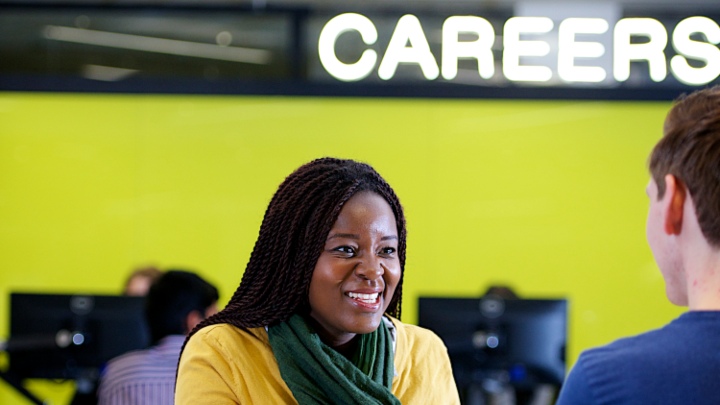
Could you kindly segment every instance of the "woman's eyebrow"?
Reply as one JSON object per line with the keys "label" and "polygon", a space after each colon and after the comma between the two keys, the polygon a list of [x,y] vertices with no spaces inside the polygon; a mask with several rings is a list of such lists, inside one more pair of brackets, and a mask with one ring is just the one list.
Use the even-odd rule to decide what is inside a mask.
{"label": "woman's eyebrow", "polygon": [[326,239],[329,240],[336,238],[341,238],[358,239],[361,237],[360,236],[356,234],[346,233],[334,233],[336,234],[332,234]]}
{"label": "woman's eyebrow", "polygon": [[[341,238],[358,239],[361,237],[360,236],[356,234],[346,233],[334,233],[336,234],[332,234],[326,239],[329,240],[336,238]],[[390,235],[386,236],[382,236],[381,240],[396,240],[399,238],[395,235]]]}

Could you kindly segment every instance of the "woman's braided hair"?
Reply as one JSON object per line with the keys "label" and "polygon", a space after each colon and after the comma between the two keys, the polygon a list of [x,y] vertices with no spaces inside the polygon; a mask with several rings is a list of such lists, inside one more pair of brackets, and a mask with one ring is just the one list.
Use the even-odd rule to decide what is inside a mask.
{"label": "woman's braided hair", "polygon": [[203,327],[214,324],[227,323],[243,329],[276,324],[288,320],[294,313],[309,313],[309,286],[314,268],[325,244],[326,239],[344,204],[355,194],[362,191],[372,191],[383,197],[389,204],[395,215],[399,237],[398,252],[401,269],[401,276],[386,313],[397,318],[401,315],[402,284],[406,254],[406,231],[404,213],[398,198],[387,182],[369,165],[351,160],[331,158],[321,158],[301,166],[286,178],[275,193],[266,210],[256,243],[239,286],[225,308],[196,327],[191,334]]}

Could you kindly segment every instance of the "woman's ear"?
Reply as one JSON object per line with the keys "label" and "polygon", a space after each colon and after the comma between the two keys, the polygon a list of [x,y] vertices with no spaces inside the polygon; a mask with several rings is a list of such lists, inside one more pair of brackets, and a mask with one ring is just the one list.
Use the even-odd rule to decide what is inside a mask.
{"label": "woman's ear", "polygon": [[664,196],[662,202],[665,232],[669,235],[676,235],[680,234],[682,228],[684,204],[686,200],[687,192],[683,183],[672,174],[669,174],[664,177],[666,187]]}

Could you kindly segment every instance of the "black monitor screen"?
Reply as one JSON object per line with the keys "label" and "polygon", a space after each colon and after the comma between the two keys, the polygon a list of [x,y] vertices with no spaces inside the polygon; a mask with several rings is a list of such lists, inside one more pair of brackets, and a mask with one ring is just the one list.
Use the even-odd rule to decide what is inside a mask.
{"label": "black monitor screen", "polygon": [[144,315],[144,298],[104,295],[12,293],[10,301],[10,336],[7,346],[9,357],[9,369],[15,376],[22,378],[74,379],[91,377],[110,359],[128,351],[146,347],[150,341]]}
{"label": "black monitor screen", "polygon": [[566,370],[567,302],[563,299],[554,300],[534,299],[505,299],[489,296],[484,298],[455,298],[421,297],[419,301],[419,325],[434,331],[446,344],[461,398],[465,400],[471,387],[480,387],[484,390],[491,389],[490,383],[506,383],[518,392],[531,390],[540,385],[551,385],[559,388],[564,380]]}

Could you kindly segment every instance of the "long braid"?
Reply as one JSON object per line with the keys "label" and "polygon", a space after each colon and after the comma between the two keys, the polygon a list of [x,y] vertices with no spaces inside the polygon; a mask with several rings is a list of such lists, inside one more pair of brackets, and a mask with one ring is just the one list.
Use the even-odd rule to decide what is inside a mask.
{"label": "long braid", "polygon": [[214,324],[227,323],[243,329],[276,324],[287,320],[294,314],[309,311],[308,293],[314,267],[322,251],[325,241],[345,202],[360,191],[374,191],[387,201],[395,215],[398,232],[398,255],[401,268],[401,276],[386,313],[399,319],[401,314],[402,286],[406,253],[406,231],[404,214],[399,199],[386,181],[369,165],[350,160],[331,158],[321,158],[301,166],[284,180],[272,198],[265,212],[258,236],[240,284],[224,309],[202,322],[189,334],[188,338],[201,328]]}

